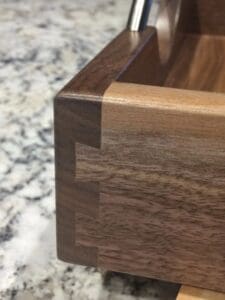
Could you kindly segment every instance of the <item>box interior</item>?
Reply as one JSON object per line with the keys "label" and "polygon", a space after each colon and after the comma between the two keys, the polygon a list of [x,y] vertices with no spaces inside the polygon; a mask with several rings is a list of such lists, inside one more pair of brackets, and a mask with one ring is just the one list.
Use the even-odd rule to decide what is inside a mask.
{"label": "box interior", "polygon": [[163,85],[167,87],[195,90],[199,90],[215,92],[225,92],[225,37],[221,35],[222,36],[209,35],[187,34],[182,43],[179,51],[170,69]]}
{"label": "box interior", "polygon": [[152,29],[154,33],[135,59],[118,80],[121,81],[174,88],[193,90],[225,93],[225,0],[160,0],[161,4],[156,22]]}

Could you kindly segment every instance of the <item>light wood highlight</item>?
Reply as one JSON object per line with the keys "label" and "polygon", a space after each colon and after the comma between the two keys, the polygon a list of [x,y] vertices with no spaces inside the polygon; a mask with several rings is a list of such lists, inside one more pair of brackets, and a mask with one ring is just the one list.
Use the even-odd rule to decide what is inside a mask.
{"label": "light wood highlight", "polygon": [[[139,108],[165,110],[198,114],[225,116],[225,93],[213,93],[197,91],[192,91],[181,89],[162,87],[147,85],[133,84],[117,82],[113,82],[104,94],[104,103],[109,105],[112,104],[120,106],[121,105],[131,106]],[[103,119],[102,127],[106,126]],[[130,126],[132,126],[131,122]]]}
{"label": "light wood highlight", "polygon": [[177,297],[177,300],[225,300],[225,294],[202,289],[186,286],[182,286]]}

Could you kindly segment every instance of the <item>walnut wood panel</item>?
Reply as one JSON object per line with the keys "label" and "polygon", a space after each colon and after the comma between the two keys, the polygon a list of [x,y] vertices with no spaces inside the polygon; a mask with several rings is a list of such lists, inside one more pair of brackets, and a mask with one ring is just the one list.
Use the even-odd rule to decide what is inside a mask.
{"label": "walnut wood panel", "polygon": [[100,147],[101,121],[101,109],[100,102],[95,103],[88,101],[75,101],[62,98],[57,98],[55,102],[55,139],[56,145],[55,149],[56,163],[56,198],[57,226],[58,254],[60,258],[69,262],[78,262],[90,265],[96,265],[96,248],[75,247],[75,213],[78,211],[85,211],[87,215],[97,214],[98,200],[99,196],[98,183],[92,184],[83,184],[78,182],[74,183],[74,167],[75,163],[74,150],[74,143],[77,141],[95,147]]}
{"label": "walnut wood panel", "polygon": [[[224,94],[200,92],[195,90],[224,92],[224,41],[223,22],[224,2],[207,0],[208,7],[204,9],[202,0],[182,0],[180,18],[171,45],[170,54],[166,60],[162,60],[160,43],[165,40],[158,29],[148,28],[140,33],[123,32],[114,40],[74,78],[62,90],[55,99],[55,136],[56,182],[57,245],[59,258],[69,262],[101,267],[112,270],[147,276],[224,291],[223,280],[225,276],[224,233],[225,194],[224,190],[225,172],[225,121]],[[208,21],[207,16],[216,7],[221,9]],[[165,1],[169,10],[171,1]],[[219,18],[215,29],[215,16]],[[200,31],[209,36],[199,36]]]}
{"label": "walnut wood panel", "polygon": [[[113,80],[119,79],[131,82],[139,82],[148,84],[152,82],[156,84],[162,83],[165,77],[165,72],[158,73],[157,79],[155,79],[155,71],[159,72],[162,68],[159,61],[159,55],[156,30],[153,28],[148,28],[140,33],[136,33],[124,31],[114,40],[92,61],[59,92],[55,100],[55,154],[56,176],[57,236],[58,254],[60,258],[70,262],[75,262],[87,264],[96,265],[96,249],[78,249],[74,250],[75,244],[75,234],[74,234],[75,222],[74,213],[80,210],[81,200],[86,191],[90,190],[89,194],[93,193],[94,200],[90,203],[98,203],[98,194],[97,196],[98,185],[93,184],[91,190],[85,182],[81,187],[79,182],[74,183],[74,167],[75,163],[74,150],[75,143],[82,143],[90,146],[94,148],[99,148],[101,143],[101,103],[103,93]],[[139,67],[138,60],[145,62],[146,72]],[[156,63],[154,70],[150,67]]]}
{"label": "walnut wood panel", "polygon": [[[172,65],[176,62],[177,56],[188,31],[190,19],[193,9],[193,5],[192,1],[181,1],[180,9],[178,16],[173,12],[179,1],[175,0],[163,0],[161,2],[159,15],[155,34],[146,45],[141,52],[123,71],[117,79],[118,81],[123,82],[138,83],[145,84],[158,85],[162,86],[163,85]],[[173,22],[175,17],[178,22]]]}
{"label": "walnut wood panel", "polygon": [[[225,274],[225,166],[225,95],[201,92],[195,92],[156,87],[140,86],[133,84],[113,83],[105,93],[102,106],[102,117],[101,148],[95,150],[82,144],[76,144],[76,168],[75,181],[90,183],[99,183],[100,198],[98,218],[94,219],[81,213],[77,215],[76,227],[77,245],[98,248],[98,266],[108,269],[198,286],[225,291],[223,281]],[[182,95],[183,102],[179,102]]]}
{"label": "walnut wood panel", "polygon": [[148,75],[139,68],[135,68],[135,73],[127,72],[130,64],[134,62],[136,58],[140,59],[144,55],[146,58],[146,50],[150,58],[152,51],[155,53],[151,60],[146,61],[148,67],[157,57],[157,48],[156,29],[149,27],[142,32],[130,32],[126,30],[120,34],[108,45],[83,69],[67,84],[59,94],[59,96],[75,98],[93,99],[99,99],[101,102],[101,96],[112,82],[122,76],[125,81],[134,82],[142,82],[149,84],[153,79],[153,73],[148,74]]}
{"label": "walnut wood panel", "polygon": [[177,297],[177,300],[225,300],[225,294],[221,293],[217,293],[212,291],[201,289],[191,287],[187,286],[182,286]]}
{"label": "walnut wood panel", "polygon": [[[219,92],[225,92],[225,36],[195,35],[189,35],[187,34],[184,39],[181,48],[174,64],[170,70],[166,80],[164,86],[189,89],[194,90],[201,90]],[[225,19],[225,11],[224,13],[224,21]]]}
{"label": "walnut wood panel", "polygon": [[190,32],[194,32],[200,34],[225,35],[225,1],[223,0],[183,0],[187,2],[192,2],[193,7],[192,8],[192,12],[189,19],[189,28]]}
{"label": "walnut wood panel", "polygon": [[[55,111],[54,115],[55,123],[55,155],[56,177],[56,203],[57,225],[57,240],[58,256],[65,261],[96,266],[97,262],[97,253],[95,248],[79,247],[75,245],[75,216],[77,212],[84,210],[88,216],[97,216],[99,196],[98,187],[98,183],[82,183],[74,181],[74,168],[76,160],[74,154],[74,146],[77,143],[82,143],[94,148],[99,148],[101,144],[101,104],[102,96],[105,90],[110,84],[112,80],[118,78],[121,74],[137,56],[141,56],[144,49],[148,47],[153,37],[155,40],[156,32],[153,28],[148,28],[144,32],[134,34],[126,31],[122,33],[108,46],[58,94],[55,100]],[[128,81],[132,75],[128,72],[125,77]],[[143,73],[139,71],[136,76]],[[140,76],[140,80],[144,77]]]}

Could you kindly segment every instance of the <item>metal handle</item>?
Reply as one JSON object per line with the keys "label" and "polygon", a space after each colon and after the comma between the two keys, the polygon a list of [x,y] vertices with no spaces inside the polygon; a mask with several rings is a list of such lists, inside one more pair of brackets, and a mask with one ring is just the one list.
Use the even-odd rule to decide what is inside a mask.
{"label": "metal handle", "polygon": [[152,0],[133,0],[127,26],[130,31],[139,31],[144,30],[147,24],[151,6],[152,2]]}

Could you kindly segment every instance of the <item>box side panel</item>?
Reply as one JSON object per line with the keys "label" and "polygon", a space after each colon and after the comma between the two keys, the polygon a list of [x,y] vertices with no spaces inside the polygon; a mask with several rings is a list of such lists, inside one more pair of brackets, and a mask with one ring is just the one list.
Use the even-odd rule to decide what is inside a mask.
{"label": "box side panel", "polygon": [[96,266],[97,262],[97,251],[95,247],[83,247],[80,245],[76,245],[76,237],[75,233],[76,219],[77,212],[82,212],[86,215],[94,219],[97,217],[99,197],[99,184],[95,182],[93,183],[81,183],[78,181],[75,182],[75,173],[76,165],[75,148],[77,142],[96,148],[100,148],[101,124],[101,103],[76,99],[69,99],[57,98],[55,101],[55,149],[56,183],[56,197],[57,241],[58,255],[60,259],[70,262],[89,265]]}
{"label": "box side panel", "polygon": [[76,226],[77,244],[98,247],[98,265],[102,268],[212,289],[224,292],[225,262],[225,108],[224,95],[166,89],[131,85],[126,85],[127,91],[122,83],[115,83],[113,88],[109,88],[103,99],[102,116],[101,149],[92,149],[81,144],[77,145],[76,153],[77,157],[76,178],[79,182],[95,182],[99,184],[100,194],[98,218],[93,222],[83,214],[79,213]]}

